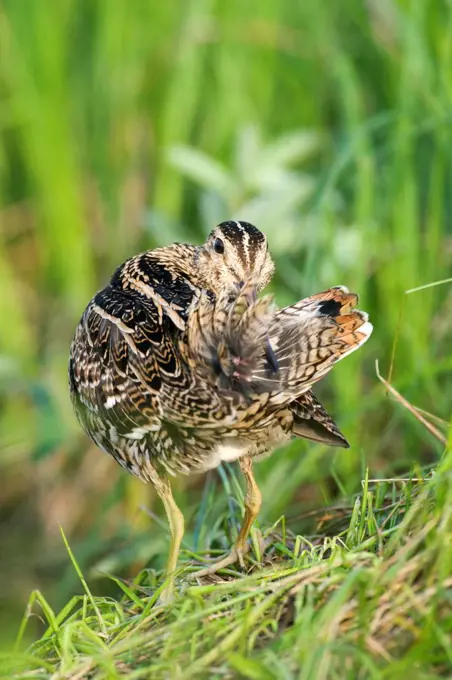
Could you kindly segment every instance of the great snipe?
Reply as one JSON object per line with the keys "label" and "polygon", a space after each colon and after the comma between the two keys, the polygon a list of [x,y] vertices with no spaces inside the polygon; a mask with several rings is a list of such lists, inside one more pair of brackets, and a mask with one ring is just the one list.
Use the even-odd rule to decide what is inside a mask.
{"label": "great snipe", "polygon": [[279,310],[268,297],[257,299],[257,293],[270,281],[274,268],[265,236],[250,223],[227,221],[216,227],[202,246],[176,244],[142,253],[128,260],[115,271],[108,286],[96,294],[87,307],[76,330],[70,353],[69,377],[72,400],[82,426],[97,445],[144,482],[152,482],[166,509],[171,533],[165,596],[171,595],[174,570],[184,529],[184,519],[172,496],[169,475],[202,472],[216,467],[223,461],[238,461],[246,479],[245,515],[239,538],[229,555],[204,571],[212,572],[241,558],[248,548],[247,537],[261,506],[261,495],[252,473],[252,462],[294,436],[347,448],[347,441],[310,390],[313,384],[325,375],[337,361],[351,353],[366,341],[373,329],[365,313],[354,309],[358,298],[343,287],[332,288]]}

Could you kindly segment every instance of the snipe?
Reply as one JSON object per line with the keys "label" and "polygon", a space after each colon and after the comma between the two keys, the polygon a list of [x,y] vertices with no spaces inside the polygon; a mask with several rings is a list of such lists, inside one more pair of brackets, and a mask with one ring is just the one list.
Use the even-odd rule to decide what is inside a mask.
{"label": "snipe", "polygon": [[106,288],[97,293],[87,307],[76,330],[70,351],[69,374],[71,397],[80,423],[96,444],[143,481],[153,483],[168,515],[171,537],[164,599],[171,596],[174,574],[185,521],[172,496],[169,475],[205,472],[225,461],[238,461],[246,479],[245,518],[235,546],[225,558],[196,574],[211,573],[241,558],[248,549],[247,536],[261,506],[261,494],[252,474],[253,461],[295,436],[346,448],[348,443],[310,389],[335,363],[355,350],[367,340],[373,330],[365,313],[355,309],[358,297],[343,287],[335,287],[278,310],[269,297],[257,298],[257,293],[270,281],[274,268],[265,236],[250,223],[227,221],[216,227],[202,246],[176,244],[142,253],[128,260],[116,270]]}

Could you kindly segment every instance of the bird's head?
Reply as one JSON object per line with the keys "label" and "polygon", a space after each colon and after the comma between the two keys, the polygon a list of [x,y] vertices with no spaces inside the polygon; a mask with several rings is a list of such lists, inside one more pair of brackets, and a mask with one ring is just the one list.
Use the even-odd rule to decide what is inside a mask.
{"label": "bird's head", "polygon": [[249,223],[241,221],[227,221],[218,225],[210,234],[198,253],[198,263],[202,273],[203,283],[206,288],[218,294],[226,288],[236,285],[240,287],[246,282],[250,281],[256,286],[257,290],[263,289],[271,279],[274,269],[274,263],[268,251],[267,239],[256,227]]}

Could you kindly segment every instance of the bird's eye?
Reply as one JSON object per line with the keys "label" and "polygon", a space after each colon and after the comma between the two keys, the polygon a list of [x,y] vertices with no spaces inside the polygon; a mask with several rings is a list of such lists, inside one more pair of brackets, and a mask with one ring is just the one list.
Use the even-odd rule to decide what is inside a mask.
{"label": "bird's eye", "polygon": [[217,237],[214,241],[213,246],[215,252],[219,254],[223,254],[224,252],[224,243],[222,239],[218,238]]}

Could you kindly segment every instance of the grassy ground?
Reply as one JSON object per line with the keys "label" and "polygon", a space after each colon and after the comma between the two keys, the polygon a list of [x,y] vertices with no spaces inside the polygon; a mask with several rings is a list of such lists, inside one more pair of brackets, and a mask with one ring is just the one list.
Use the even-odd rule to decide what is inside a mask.
{"label": "grassy ground", "polygon": [[[353,507],[343,504],[313,514],[313,532],[308,536],[293,535],[282,520],[262,533],[254,531],[255,550],[246,575],[233,570],[197,581],[195,563],[206,556],[186,553],[181,563],[178,592],[172,605],[164,607],[156,602],[162,584],[158,574],[144,569],[134,581],[117,581],[124,595],[120,598],[93,597],[69,547],[70,556],[86,593],[71,600],[59,614],[54,612],[39,590],[33,593],[20,631],[15,652],[1,656],[0,669],[6,678],[66,679],[177,678],[323,679],[402,678],[408,673],[414,678],[450,677],[452,669],[452,542],[452,486],[450,454],[432,476],[374,484],[364,479],[363,493],[354,499]],[[26,653],[19,653],[21,639],[31,616],[39,616],[48,628]],[[261,537],[267,543],[263,555],[260,551]]]}
{"label": "grassy ground", "polygon": [[[307,678],[317,663],[324,677],[342,677],[362,664],[364,675],[386,665],[388,676],[427,665],[429,643],[448,635],[442,604],[447,598],[448,466],[426,486],[428,499],[410,519],[401,512],[412,491],[395,482],[390,501],[397,508],[385,524],[385,494],[375,487],[372,508],[378,526],[403,521],[389,536],[377,534],[373,520],[332,511],[333,528],[324,522],[317,527],[308,513],[349,501],[360,491],[362,477],[389,478],[436,466],[445,448],[402,404],[390,399],[374,370],[378,358],[381,372],[416,407],[448,422],[451,415],[451,283],[404,293],[452,276],[451,184],[452,172],[452,10],[448,0],[344,0],[337,2],[254,0],[97,1],[71,0],[1,0],[0,5],[0,467],[0,646],[10,651],[31,591],[39,590],[56,613],[84,590],[60,536],[61,525],[92,591],[102,615],[108,638],[87,633],[96,626],[89,599],[78,601],[58,635],[51,632],[30,651],[29,669],[41,653],[44,666],[60,655],[73,677],[84,653],[100,666],[116,655],[127,667],[126,640],[130,633],[145,656],[149,653],[163,675],[165,662],[184,671],[218,649],[212,668],[233,667],[249,656],[277,677],[298,677],[297,653]],[[360,294],[360,307],[369,311],[376,330],[367,346],[337,367],[317,391],[352,444],[347,452],[296,442],[261,463],[255,471],[264,495],[263,529],[285,515],[288,537],[268,552],[270,573],[205,591],[188,590],[166,614],[150,608],[153,576],[163,565],[168,540],[154,492],[129,477],[85,440],[72,413],[66,382],[67,351],[76,324],[88,300],[122,260],[140,250],[176,240],[200,242],[216,222],[233,217],[250,220],[266,232],[278,269],[271,289],[281,305],[333,285],[344,284]],[[234,498],[240,496],[236,477],[227,469],[220,474],[178,481],[174,491],[187,519],[186,550],[226,549],[240,513]],[[131,580],[145,567],[138,585],[120,602],[120,587],[101,571]],[[288,593],[303,575],[289,572],[300,560],[306,569],[319,568],[293,599]],[[315,537],[314,548],[295,558],[286,552],[295,550],[292,534]],[[25,628],[22,650],[43,634],[39,619],[32,617]],[[447,645],[437,642],[428,675],[444,668]],[[188,632],[206,628],[227,640],[222,647]],[[338,536],[333,553],[322,549],[322,536]],[[258,678],[264,672],[249,661],[247,674]],[[224,587],[243,599],[229,606]],[[394,595],[396,606],[385,609],[385,595]],[[119,641],[101,652],[106,639]],[[410,603],[410,620],[400,602]],[[247,624],[256,634],[241,634]]]}

